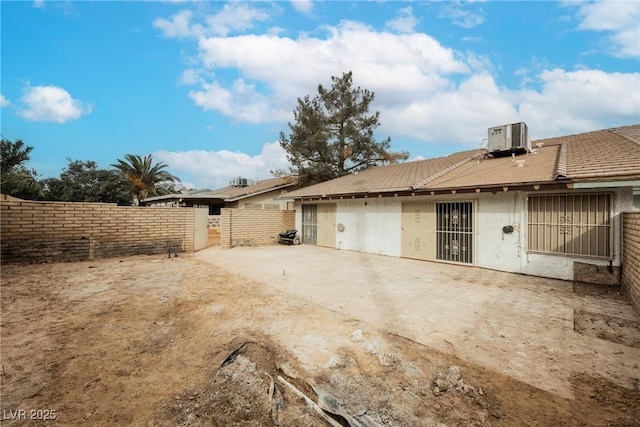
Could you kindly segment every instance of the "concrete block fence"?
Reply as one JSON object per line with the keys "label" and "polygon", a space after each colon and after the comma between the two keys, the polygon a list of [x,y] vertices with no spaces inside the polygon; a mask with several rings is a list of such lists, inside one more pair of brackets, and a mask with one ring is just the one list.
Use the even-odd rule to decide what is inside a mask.
{"label": "concrete block fence", "polygon": [[43,202],[12,200],[1,200],[0,205],[0,259],[1,263],[16,262],[29,263],[90,260],[101,258],[146,254],[194,251],[195,208],[181,208],[124,207],[106,203]]}
{"label": "concrete block fence", "polygon": [[238,246],[259,246],[277,243],[277,235],[284,230],[295,228],[295,211],[291,210],[269,210],[239,209],[223,208],[221,211],[221,248],[226,249]]}
{"label": "concrete block fence", "polygon": [[623,246],[622,269],[621,282],[623,288],[629,297],[636,309],[640,312],[640,212],[628,212],[623,214]]}

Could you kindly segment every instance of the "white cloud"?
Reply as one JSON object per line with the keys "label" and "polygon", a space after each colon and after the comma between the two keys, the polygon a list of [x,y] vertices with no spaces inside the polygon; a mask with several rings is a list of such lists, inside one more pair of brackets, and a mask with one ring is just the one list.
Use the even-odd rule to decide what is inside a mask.
{"label": "white cloud", "polygon": [[6,98],[2,95],[0,93],[0,108],[7,107],[11,105],[11,104],[10,100]]}
{"label": "white cloud", "polygon": [[256,180],[267,179],[271,177],[270,170],[288,170],[289,166],[286,156],[286,152],[281,148],[278,142],[264,144],[260,155],[250,156],[241,152],[234,152],[226,150],[214,151],[206,151],[198,150],[182,152],[175,152],[161,151],[153,153],[154,158],[167,164],[173,173],[179,176],[187,174],[195,181],[197,187],[219,188],[227,185],[232,178],[241,176]]}
{"label": "white cloud", "polygon": [[531,130],[540,129],[544,133],[533,136],[540,137],[556,136],[579,131],[608,127],[610,123],[632,124],[638,122],[640,103],[640,73],[607,73],[600,70],[588,70],[566,71],[562,69],[554,69],[541,72],[536,79],[542,86],[541,90],[524,89],[510,94],[505,93],[505,98],[518,105],[520,117],[526,120]]}
{"label": "white cloud", "polygon": [[410,138],[436,144],[448,143],[471,148],[480,144],[488,127],[518,121],[528,122],[532,137],[552,136],[637,122],[640,112],[638,97],[640,78],[639,73],[609,73],[584,67],[578,70],[554,69],[545,61],[535,58],[515,73],[523,79],[520,88],[501,87],[494,76],[496,67],[487,56],[472,51],[456,52],[425,33],[400,34],[375,30],[365,24],[344,20],[339,25],[321,27],[313,36],[306,34],[294,38],[265,33],[222,37],[201,37],[198,41],[197,62],[184,72],[182,80],[193,85],[188,95],[204,110],[215,111],[233,120],[251,123],[275,122],[283,125],[292,119],[297,97],[316,94],[317,84],[330,85],[330,76],[341,76],[343,72],[353,71],[355,85],[375,92],[376,97],[371,109],[381,113],[380,139],[390,135],[393,140]]}
{"label": "white cloud", "polygon": [[413,13],[411,6],[400,9],[397,14],[395,18],[386,22],[386,27],[397,32],[402,33],[411,33],[415,31],[415,28],[418,24],[420,20],[413,15]]}
{"label": "white cloud", "polygon": [[253,28],[256,22],[266,21],[269,17],[268,13],[262,10],[240,2],[231,2],[224,5],[218,13],[206,16],[204,25],[194,21],[193,11],[187,10],[182,10],[173,15],[170,19],[160,18],[156,18],[153,22],[154,27],[160,30],[164,37],[173,38],[202,37],[212,35],[221,36],[225,37],[232,32],[240,32]]}
{"label": "white cloud", "polygon": [[[402,34],[380,33],[360,24],[344,21],[339,26],[326,28],[330,35],[326,39],[301,36],[297,39],[267,35],[246,35],[234,37],[216,37],[204,38],[199,41],[199,49],[204,68],[209,70],[224,69],[238,69],[243,78],[235,81],[231,87],[225,87],[221,81],[208,81],[189,94],[195,102],[206,109],[218,111],[234,119],[243,120],[250,116],[252,122],[278,121],[290,117],[297,98],[313,92],[319,83],[328,84],[330,76],[339,76],[350,70],[354,72],[355,84],[375,92],[379,101],[393,104],[405,102],[403,98],[436,91],[450,84],[445,76],[468,73],[469,69],[453,50],[444,47],[427,34]],[[258,85],[267,89],[259,91],[255,89]]]}
{"label": "white cloud", "polygon": [[189,96],[193,99],[196,104],[200,106],[205,110],[215,110],[220,112],[227,116],[232,117],[237,120],[252,123],[260,123],[277,119],[283,119],[282,114],[278,117],[274,117],[268,97],[258,92],[253,85],[247,83],[242,79],[236,79],[230,89],[224,88],[217,82],[203,84],[200,90],[193,90],[189,92]]}
{"label": "white cloud", "polygon": [[518,112],[504,97],[491,76],[487,74],[478,74],[470,77],[455,87],[437,92],[423,98],[414,97],[412,102],[396,109],[381,112],[385,133],[392,133],[423,140],[462,145],[479,146],[486,133],[486,128],[503,123],[518,121]]}
{"label": "white cloud", "polygon": [[389,109],[381,109],[382,125],[381,132],[392,137],[407,136],[420,140],[461,145],[471,147],[479,145],[488,127],[525,120],[533,138],[541,138],[605,128],[613,125],[637,123],[640,116],[640,73],[607,73],[600,70],[586,70],[568,71],[560,69],[542,71],[531,79],[540,89],[526,88],[512,91],[498,86],[491,75],[485,73],[471,76],[456,86],[424,97],[415,97],[404,105]]}
{"label": "white cloud", "polygon": [[599,2],[579,3],[578,16],[581,20],[579,28],[584,30],[601,31],[609,32],[608,40],[612,50],[612,55],[620,57],[636,57],[640,56],[640,3],[636,1],[601,1]]}
{"label": "white cloud", "polygon": [[89,114],[92,110],[92,105],[83,102],[72,98],[70,94],[63,88],[55,86],[27,86],[21,99],[22,107],[19,112],[19,115],[28,120],[64,123],[70,120],[77,119],[84,114]]}
{"label": "white cloud", "polygon": [[169,20],[162,18],[158,18],[153,21],[153,25],[161,31],[165,37],[173,37],[184,38],[200,34],[204,31],[201,26],[195,25],[192,29],[191,24],[192,12],[188,10],[184,10],[177,13]]}
{"label": "white cloud", "polygon": [[455,1],[441,6],[438,17],[450,19],[453,24],[465,28],[473,28],[484,23],[485,19],[482,11],[474,12],[462,7],[459,1]]}
{"label": "white cloud", "polygon": [[294,9],[300,13],[305,15],[309,15],[313,10],[314,4],[312,0],[291,0],[291,3]]}
{"label": "white cloud", "polygon": [[253,28],[255,22],[266,21],[269,17],[267,13],[263,10],[251,7],[247,4],[236,2],[232,2],[224,5],[223,9],[219,13],[207,17],[208,28],[210,29],[212,34],[223,36],[227,36],[231,31],[242,31]]}
{"label": "white cloud", "polygon": [[201,72],[200,70],[192,69],[185,69],[179,79],[179,83],[186,85],[194,85],[200,83],[205,83],[200,76]]}

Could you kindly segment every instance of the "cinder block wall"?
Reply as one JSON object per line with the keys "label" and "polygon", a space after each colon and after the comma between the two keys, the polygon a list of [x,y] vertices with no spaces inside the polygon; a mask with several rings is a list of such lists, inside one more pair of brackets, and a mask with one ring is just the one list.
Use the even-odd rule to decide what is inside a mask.
{"label": "cinder block wall", "polygon": [[194,236],[195,210],[190,208],[121,207],[114,204],[98,203],[46,202],[22,201],[1,201],[0,206],[0,255],[2,263],[17,262],[28,263],[87,260],[141,254],[149,254],[173,252],[192,252],[194,248]]}
{"label": "cinder block wall", "polygon": [[295,211],[291,210],[267,210],[237,209],[225,208],[221,210],[221,248],[226,249],[238,246],[256,246],[272,244],[277,242],[276,238],[279,233],[288,229],[295,228]]}
{"label": "cinder block wall", "polygon": [[623,214],[623,243],[622,274],[621,281],[622,285],[636,309],[640,312],[640,212],[629,212]]}

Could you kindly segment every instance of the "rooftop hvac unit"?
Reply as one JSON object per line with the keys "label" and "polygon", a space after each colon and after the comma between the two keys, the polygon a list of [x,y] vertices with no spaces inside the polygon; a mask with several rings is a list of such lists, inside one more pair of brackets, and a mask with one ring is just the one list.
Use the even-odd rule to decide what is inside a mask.
{"label": "rooftop hvac unit", "polygon": [[248,179],[240,177],[236,177],[238,178],[234,178],[230,183],[231,186],[238,187],[245,187],[249,185]]}
{"label": "rooftop hvac unit", "polygon": [[512,153],[526,152],[529,148],[528,135],[528,129],[526,123],[522,122],[517,123],[488,128],[488,150],[490,154],[497,155],[509,155]]}

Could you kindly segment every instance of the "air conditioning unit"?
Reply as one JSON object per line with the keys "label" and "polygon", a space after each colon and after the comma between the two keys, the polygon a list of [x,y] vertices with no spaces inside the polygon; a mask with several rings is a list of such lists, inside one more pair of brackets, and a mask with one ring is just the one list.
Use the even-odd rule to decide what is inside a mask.
{"label": "air conditioning unit", "polygon": [[493,127],[488,129],[488,150],[490,154],[507,154],[521,152],[525,152],[529,149],[528,130],[526,123],[522,122]]}
{"label": "air conditioning unit", "polygon": [[230,185],[236,187],[245,187],[249,185],[249,180],[245,178],[239,177],[237,177],[230,181]]}

